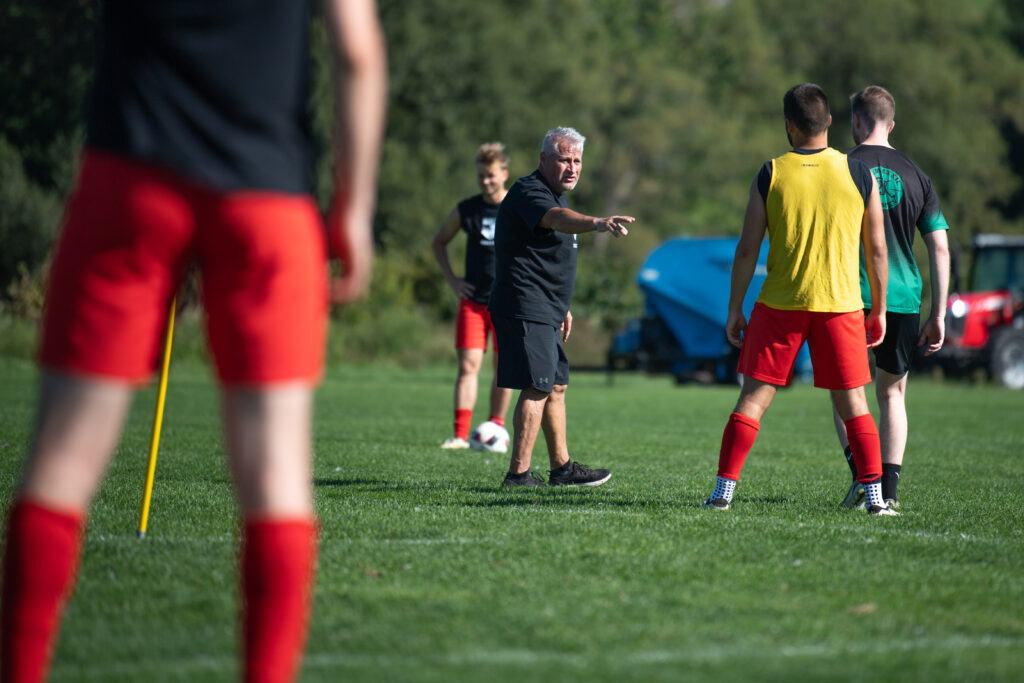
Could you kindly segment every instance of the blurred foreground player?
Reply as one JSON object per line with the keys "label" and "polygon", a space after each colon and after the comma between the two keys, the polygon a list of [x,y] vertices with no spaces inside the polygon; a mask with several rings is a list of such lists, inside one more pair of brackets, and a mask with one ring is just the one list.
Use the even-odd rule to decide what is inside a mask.
{"label": "blurred foreground player", "polygon": [[[727,511],[746,458],[777,389],[790,381],[797,352],[805,340],[810,348],[815,386],[829,389],[834,404],[846,426],[870,515],[894,515],[881,497],[881,462],[877,427],[869,411],[863,387],[871,381],[866,348],[877,345],[885,336],[886,251],[878,189],[869,168],[828,146],[829,108],[825,93],[815,84],[803,84],[790,89],[784,96],[785,129],[793,150],[765,164],[752,183],[743,229],[734,260],[726,331],[729,342],[741,348],[738,370],[745,377],[739,399],[723,433],[716,486],[703,507]],[[768,273],[748,324],[741,308],[766,230],[769,238]],[[859,289],[859,243],[863,242],[873,307],[865,320]],[[870,341],[865,344],[865,325]]]}
{"label": "blurred foreground player", "polygon": [[[102,7],[102,44],[81,168],[68,204],[52,270],[39,355],[42,374],[37,421],[22,480],[9,513],[3,579],[1,680],[34,682],[45,678],[64,603],[73,588],[88,508],[116,445],[135,386],[149,379],[156,367],[167,310],[190,260],[199,264],[211,351],[220,380],[227,449],[244,523],[240,573],[244,637],[243,674],[246,681],[288,681],[298,673],[308,623],[317,540],[311,488],[311,393],[322,372],[328,289],[324,227],[309,191],[312,150],[307,119],[310,3],[296,0],[111,0]],[[371,228],[386,89],[386,56],[373,0],[338,0],[324,4],[337,68],[336,192],[326,235],[343,263],[343,275],[330,286],[335,301],[351,301],[366,292],[373,262]]]}

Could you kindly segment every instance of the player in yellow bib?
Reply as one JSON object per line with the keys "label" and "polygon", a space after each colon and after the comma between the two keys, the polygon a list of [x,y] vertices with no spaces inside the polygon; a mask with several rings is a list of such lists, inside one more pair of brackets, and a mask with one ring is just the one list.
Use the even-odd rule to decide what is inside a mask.
{"label": "player in yellow bib", "polygon": [[[878,344],[885,335],[886,249],[877,184],[867,166],[828,147],[828,128],[831,122],[827,98],[819,86],[804,83],[789,90],[783,99],[787,135],[794,149],[764,165],[752,184],[743,229],[734,260],[726,331],[729,342],[741,348],[738,370],[745,377],[740,396],[723,434],[716,485],[703,507],[727,511],[742,468],[777,389],[790,381],[797,352],[805,340],[810,350],[816,386],[829,389],[833,403],[844,422],[868,502],[866,511],[873,515],[896,515],[882,500],[880,443],[877,427],[869,411],[863,387],[871,381],[866,348]],[[769,239],[768,273],[748,326],[742,306],[766,231]],[[859,291],[859,246],[863,241],[873,306],[866,322]],[[870,340],[865,343],[865,324]]]}

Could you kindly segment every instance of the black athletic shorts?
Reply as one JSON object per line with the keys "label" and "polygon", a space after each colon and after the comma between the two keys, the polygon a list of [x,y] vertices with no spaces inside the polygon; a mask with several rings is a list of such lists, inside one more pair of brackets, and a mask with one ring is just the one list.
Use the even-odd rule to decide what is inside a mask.
{"label": "black athletic shorts", "polygon": [[[876,367],[895,375],[902,375],[908,372],[915,356],[918,341],[920,334],[920,314],[909,314],[886,312],[886,334],[881,344],[873,349]],[[871,309],[865,309],[866,315]]]}
{"label": "black athletic shorts", "polygon": [[569,378],[569,364],[561,340],[559,328],[549,324],[491,314],[496,338],[496,348],[500,349],[498,355],[496,379],[498,387],[517,389],[531,387],[550,394],[554,385],[567,385]]}

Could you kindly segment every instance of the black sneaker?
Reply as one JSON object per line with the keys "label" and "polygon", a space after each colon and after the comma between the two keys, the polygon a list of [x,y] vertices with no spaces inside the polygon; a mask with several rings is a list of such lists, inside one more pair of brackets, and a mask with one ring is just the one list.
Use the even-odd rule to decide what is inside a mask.
{"label": "black sneaker", "polygon": [[900,516],[900,513],[886,505],[871,505],[866,508],[869,515],[876,516]]}
{"label": "black sneaker", "polygon": [[702,505],[702,509],[710,509],[722,511],[728,510],[730,505],[729,501],[724,498],[709,499]]}
{"label": "black sneaker", "polygon": [[606,469],[592,469],[580,463],[571,460],[564,468],[549,471],[549,485],[592,486],[599,486],[610,480],[611,472]]}
{"label": "black sneaker", "polygon": [[507,473],[505,478],[502,483],[503,487],[543,487],[547,485],[541,480],[530,470],[525,473],[517,476],[511,473]]}

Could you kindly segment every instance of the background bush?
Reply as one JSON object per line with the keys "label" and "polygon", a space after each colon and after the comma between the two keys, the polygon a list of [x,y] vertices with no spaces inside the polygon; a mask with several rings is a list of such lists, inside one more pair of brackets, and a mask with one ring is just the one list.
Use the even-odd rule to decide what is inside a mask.
{"label": "background bush", "polygon": [[[557,125],[575,125],[587,138],[582,180],[571,196],[572,207],[591,214],[629,213],[639,220],[625,240],[583,236],[574,313],[593,335],[604,337],[642,309],[634,278],[648,251],[676,235],[737,235],[750,181],[762,161],[786,150],[780,113],[782,92],[797,82],[816,81],[830,94],[834,120],[830,143],[841,150],[850,147],[848,94],[872,82],[889,87],[897,99],[897,124],[891,140],[929,172],[941,198],[954,243],[968,245],[972,232],[1024,233],[1024,6],[1016,0],[921,0],[807,4],[799,0],[651,0],[568,0],[554,4],[539,0],[436,0],[426,3],[379,0],[380,12],[389,43],[391,97],[375,229],[379,257],[370,300],[335,315],[344,331],[331,346],[339,357],[359,359],[386,355],[400,360],[441,351],[430,339],[448,334],[456,303],[431,256],[430,239],[455,203],[477,191],[472,160],[480,142],[499,139],[508,145],[513,180],[535,169],[542,133]],[[83,114],[93,56],[98,4],[91,0],[70,0],[59,4],[9,0],[0,18],[0,218],[0,299],[7,314],[36,316],[35,293],[42,289],[46,260],[84,136]],[[314,19],[311,103],[318,154],[313,186],[323,207],[330,194],[331,79],[322,24]],[[461,263],[461,238],[453,244],[453,262]],[[383,339],[381,330],[404,330]]]}

